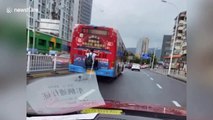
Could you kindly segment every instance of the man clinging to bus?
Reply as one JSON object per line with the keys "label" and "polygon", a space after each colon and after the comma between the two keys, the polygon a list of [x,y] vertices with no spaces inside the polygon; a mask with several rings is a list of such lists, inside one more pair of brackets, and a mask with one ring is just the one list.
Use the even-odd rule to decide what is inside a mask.
{"label": "man clinging to bus", "polygon": [[94,67],[94,69],[97,69],[98,65],[98,61],[94,59],[96,58],[95,57],[98,55],[95,53],[94,54],[94,49],[90,49],[88,53],[86,53],[86,57],[85,62],[86,69]]}

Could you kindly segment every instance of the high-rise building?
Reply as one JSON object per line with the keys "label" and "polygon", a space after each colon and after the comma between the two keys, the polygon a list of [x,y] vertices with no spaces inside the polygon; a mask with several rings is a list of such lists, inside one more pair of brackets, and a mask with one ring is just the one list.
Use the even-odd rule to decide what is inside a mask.
{"label": "high-rise building", "polygon": [[[27,6],[36,9],[38,9],[38,12],[30,12],[28,15],[27,24],[27,28],[32,29],[36,28],[34,29],[37,31],[44,32],[50,34],[52,34],[60,38],[65,42],[67,42],[71,40],[71,35],[73,26],[72,25],[73,20],[74,0],[27,0]],[[50,26],[55,26],[55,25],[60,27],[52,27]]]}
{"label": "high-rise building", "polygon": [[135,55],[138,57],[140,57],[142,53],[142,41],[144,40],[140,39],[139,39],[137,43]]}
{"label": "high-rise building", "polygon": [[[172,45],[175,37],[176,39],[174,45],[174,49],[172,61],[172,66],[174,66],[178,63],[184,63],[181,65],[186,64],[186,59],[187,51],[186,46],[187,48],[187,42],[186,38],[187,32],[186,30],[187,26],[186,21],[187,23],[187,16],[186,11],[182,11],[184,12],[179,13],[177,17],[175,18],[175,22],[176,24],[177,22],[177,26],[175,23],[175,25],[173,29],[173,33],[170,44],[171,44],[172,47]],[[168,63],[170,59],[170,55],[164,57],[164,61]]]}
{"label": "high-rise building", "polygon": [[163,61],[165,56],[169,56],[171,53],[171,41],[172,35],[164,35],[163,40],[161,51],[161,60]]}
{"label": "high-rise building", "polygon": [[140,57],[142,54],[147,54],[149,49],[149,38],[145,37],[145,38],[138,39],[140,40],[137,42],[136,52],[136,56]]}
{"label": "high-rise building", "polygon": [[[174,26],[174,33],[172,39],[173,41],[176,36],[176,39],[174,49],[174,55],[182,55],[182,46],[184,41],[185,43],[186,37],[186,30],[185,32],[186,28],[186,21],[187,17],[186,15],[186,11],[182,12],[175,18],[177,19],[175,19],[178,24]],[[175,33],[176,31],[176,35],[175,37]],[[177,30],[176,28],[177,26]]]}
{"label": "high-rise building", "polygon": [[82,24],[90,24],[91,21],[92,7],[93,0],[76,0],[80,2],[75,4],[79,4],[78,7],[79,5],[78,12],[78,19],[77,23]]}
{"label": "high-rise building", "polygon": [[149,49],[149,37],[148,39],[147,37],[143,39],[142,44],[142,54],[147,54]]}

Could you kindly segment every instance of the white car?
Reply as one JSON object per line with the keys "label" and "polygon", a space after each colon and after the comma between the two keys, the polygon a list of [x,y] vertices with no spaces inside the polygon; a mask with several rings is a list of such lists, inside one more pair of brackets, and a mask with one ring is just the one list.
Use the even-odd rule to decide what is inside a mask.
{"label": "white car", "polygon": [[133,71],[135,70],[140,71],[140,66],[141,68],[140,64],[133,64],[131,68],[132,72]]}

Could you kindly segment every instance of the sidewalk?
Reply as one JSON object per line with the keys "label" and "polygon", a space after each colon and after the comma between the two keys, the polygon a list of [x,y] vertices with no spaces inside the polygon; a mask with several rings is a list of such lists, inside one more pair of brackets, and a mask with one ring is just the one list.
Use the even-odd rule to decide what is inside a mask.
{"label": "sidewalk", "polygon": [[155,70],[151,70],[153,71],[160,74],[166,75],[170,77],[174,78],[178,80],[186,83],[187,82],[187,78],[184,73],[185,72],[181,71],[179,73],[172,70],[169,76],[168,73],[168,69],[153,69]]}
{"label": "sidewalk", "polygon": [[57,71],[56,73],[52,71],[41,72],[35,73],[34,73],[27,75],[27,80],[30,80],[38,78],[47,77],[57,76],[64,75],[73,74],[67,70],[60,70],[62,71]]}

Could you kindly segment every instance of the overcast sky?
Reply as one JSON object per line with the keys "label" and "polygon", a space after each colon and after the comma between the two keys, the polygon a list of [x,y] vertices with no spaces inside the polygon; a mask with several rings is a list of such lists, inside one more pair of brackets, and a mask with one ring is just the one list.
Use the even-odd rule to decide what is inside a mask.
{"label": "overcast sky", "polygon": [[[173,27],[175,23],[174,19],[177,15],[178,14],[178,10],[174,6],[170,4],[162,3],[161,0],[93,0],[92,19],[91,24],[94,25],[107,26],[114,27],[119,30],[120,33],[127,48],[130,47],[136,47],[137,42],[140,38],[147,37],[150,39],[150,43],[149,47],[157,47],[161,48],[162,44],[163,35],[166,34],[172,34]],[[186,0],[166,0],[170,2],[171,2],[177,6],[180,12],[186,10]]]}

